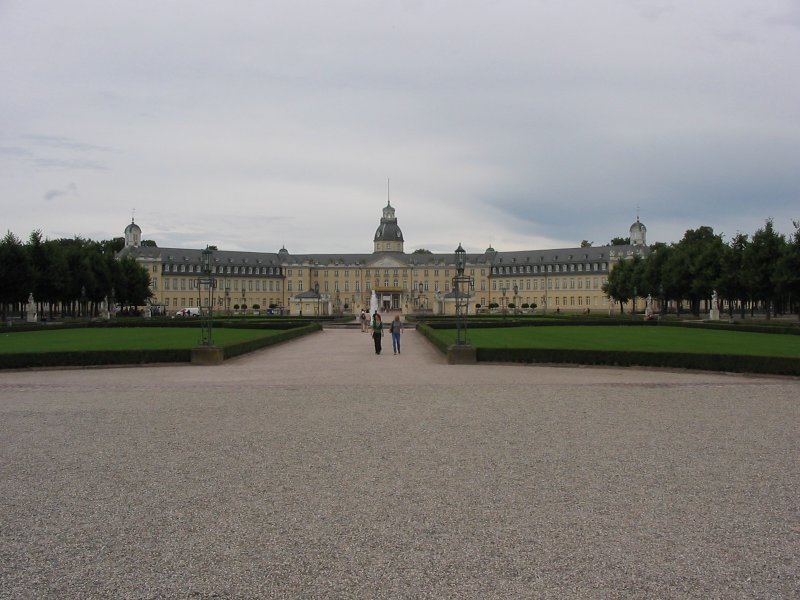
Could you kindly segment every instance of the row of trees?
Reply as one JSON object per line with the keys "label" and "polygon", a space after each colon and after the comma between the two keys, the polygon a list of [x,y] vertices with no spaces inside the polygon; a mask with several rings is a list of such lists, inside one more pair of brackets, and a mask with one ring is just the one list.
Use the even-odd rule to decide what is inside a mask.
{"label": "row of trees", "polygon": [[25,244],[9,231],[0,242],[0,309],[4,322],[9,315],[22,314],[29,295],[33,294],[38,314],[44,317],[96,315],[101,302],[106,298],[124,306],[142,306],[151,295],[149,274],[131,258],[116,260],[116,254],[123,244],[120,239],[98,242],[81,238],[44,240],[40,231],[34,231]]}
{"label": "row of trees", "polygon": [[660,300],[662,308],[671,300],[679,312],[685,308],[699,316],[702,305],[710,300],[714,291],[727,307],[731,318],[737,308],[743,318],[748,309],[752,315],[757,308],[764,308],[767,318],[778,313],[797,312],[800,299],[800,222],[792,222],[796,230],[788,239],[774,230],[773,221],[769,220],[751,236],[739,233],[727,243],[709,227],[704,226],[694,230],[688,230],[680,241],[669,245],[661,243],[654,244],[648,256],[620,261],[611,272],[604,290],[613,299],[620,302],[620,311],[631,299],[651,296]]}

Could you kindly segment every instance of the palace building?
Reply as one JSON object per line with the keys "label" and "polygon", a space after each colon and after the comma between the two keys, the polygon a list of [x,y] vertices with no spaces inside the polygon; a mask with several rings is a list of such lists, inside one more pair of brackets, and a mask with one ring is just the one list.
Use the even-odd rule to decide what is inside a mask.
{"label": "palace building", "polygon": [[[283,314],[300,315],[330,314],[368,309],[373,290],[382,308],[410,313],[454,314],[455,295],[451,285],[456,272],[455,254],[405,253],[403,235],[391,204],[387,203],[374,236],[372,253],[359,254],[292,254],[284,247],[275,253],[214,250],[211,277],[217,279],[213,302],[215,312],[247,312],[279,309]],[[501,309],[536,305],[536,312],[609,310],[609,300],[601,289],[618,259],[647,254],[646,228],[638,218],[630,228],[630,245],[624,245],[503,252],[490,247],[483,253],[467,254],[465,272],[475,283],[469,291],[469,312],[495,305]],[[152,307],[168,314],[184,309],[208,304],[208,293],[200,288],[202,249],[164,248],[141,245],[142,230],[132,221],[125,229],[125,245],[119,256],[131,256],[151,274]]]}

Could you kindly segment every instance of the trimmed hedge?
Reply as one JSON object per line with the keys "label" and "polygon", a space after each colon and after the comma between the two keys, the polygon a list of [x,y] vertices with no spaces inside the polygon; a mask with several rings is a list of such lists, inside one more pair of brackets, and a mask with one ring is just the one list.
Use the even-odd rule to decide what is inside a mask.
{"label": "trimmed hedge", "polygon": [[621,366],[641,366],[680,369],[800,376],[800,358],[735,355],[652,352],[576,350],[568,349],[490,348],[477,348],[477,361],[496,362],[550,363]]}
{"label": "trimmed hedge", "polygon": [[[718,330],[741,332],[792,335],[800,335],[800,327],[793,325],[770,326],[751,324],[736,324],[706,321],[702,322],[661,321],[657,320],[609,320],[593,319],[575,320],[560,319],[531,321],[512,319],[506,321],[484,320],[468,321],[468,329],[528,327],[577,326],[608,326],[631,327],[671,327]],[[419,321],[434,329],[456,329],[456,321],[438,319]]]}
{"label": "trimmed hedge", "polygon": [[[191,349],[156,349],[152,350],[127,350],[107,351],[103,350],[83,351],[1,354],[0,355],[0,369],[16,369],[75,366],[130,365],[156,363],[189,363],[191,359]],[[321,323],[307,323],[302,326],[271,336],[230,345],[223,348],[224,359],[230,358],[305,335],[321,329]]]}
{"label": "trimmed hedge", "polygon": [[[477,361],[485,362],[537,363],[651,367],[779,375],[800,376],[800,358],[713,354],[657,352],[528,348],[480,348],[476,349]],[[447,352],[448,343],[433,334],[433,327],[427,324],[419,324],[416,329],[443,353]]]}
{"label": "trimmed hedge", "polygon": [[227,346],[224,347],[223,352],[224,358],[227,359],[257,350],[293,339],[323,329],[319,323],[312,323],[266,338],[261,338]]}
{"label": "trimmed hedge", "polygon": [[191,357],[191,349],[163,349],[159,350],[129,350],[107,351],[100,350],[88,351],[56,352],[0,354],[0,369],[14,369],[75,366],[121,365],[126,364],[169,363],[189,362]]}

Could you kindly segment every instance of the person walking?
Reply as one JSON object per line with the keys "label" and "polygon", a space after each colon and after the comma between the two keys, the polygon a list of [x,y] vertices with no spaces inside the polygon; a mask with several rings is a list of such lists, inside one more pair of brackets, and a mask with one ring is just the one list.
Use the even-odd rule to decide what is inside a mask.
{"label": "person walking", "polygon": [[367,332],[368,321],[367,316],[365,309],[362,308],[360,316],[361,326],[361,331],[363,332]]}
{"label": "person walking", "polygon": [[372,335],[374,343],[375,351],[376,355],[380,355],[381,351],[382,340],[383,334],[383,326],[381,318],[377,311],[373,314],[372,326],[371,324],[372,331]]}
{"label": "person walking", "polygon": [[392,345],[394,354],[400,354],[400,339],[402,331],[402,324],[400,320],[400,316],[396,315],[394,319],[390,325],[390,331],[392,339]]}

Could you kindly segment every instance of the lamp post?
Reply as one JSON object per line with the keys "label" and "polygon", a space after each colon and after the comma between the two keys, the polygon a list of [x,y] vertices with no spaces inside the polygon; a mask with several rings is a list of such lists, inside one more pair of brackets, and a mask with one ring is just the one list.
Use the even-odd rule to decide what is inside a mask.
{"label": "lamp post", "polygon": [[319,317],[320,297],[319,292],[319,284],[317,281],[314,286],[314,290],[316,295],[317,303],[317,305],[316,316]]}
{"label": "lamp post", "polygon": [[453,279],[453,286],[455,302],[457,334],[456,337],[456,346],[462,346],[467,345],[467,321],[470,293],[469,293],[473,283],[473,278],[464,274],[466,262],[466,252],[460,243],[455,251],[456,276]]}
{"label": "lamp post", "polygon": [[505,320],[507,312],[506,297],[506,285],[504,281],[501,285],[502,299],[502,305],[503,317]]}
{"label": "lamp post", "polygon": [[518,291],[519,289],[517,284],[514,284],[513,288],[514,296],[514,314],[517,314],[518,310],[517,309],[517,299]]}
{"label": "lamp post", "polygon": [[456,336],[455,343],[447,349],[448,364],[472,364],[476,362],[476,349],[467,342],[467,321],[470,292],[474,285],[474,281],[472,277],[464,274],[466,263],[466,253],[460,242],[455,252],[456,276],[452,279],[456,316]]}
{"label": "lamp post", "polygon": [[[216,279],[212,277],[213,251],[207,246],[201,253],[201,270],[202,276],[198,280],[198,286],[200,293],[200,297],[202,297],[202,288],[205,284],[207,292],[206,308],[204,318],[201,323],[202,330],[201,339],[201,345],[206,346],[213,346],[213,291],[216,285]],[[200,310],[202,316],[203,310],[201,305]]]}

